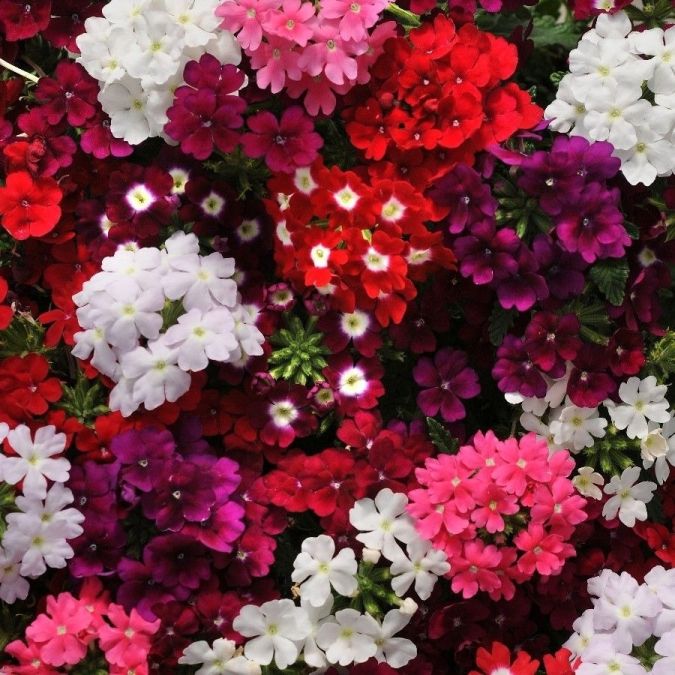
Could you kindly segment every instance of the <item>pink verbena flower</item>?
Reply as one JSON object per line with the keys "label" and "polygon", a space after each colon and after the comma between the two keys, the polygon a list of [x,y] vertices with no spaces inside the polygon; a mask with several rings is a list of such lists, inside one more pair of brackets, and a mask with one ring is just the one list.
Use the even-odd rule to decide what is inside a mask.
{"label": "pink verbena flower", "polygon": [[88,631],[92,622],[92,615],[81,602],[68,593],[62,593],[57,596],[48,596],[45,613],[39,615],[26,630],[26,636],[29,641],[37,645],[40,657],[45,663],[55,666],[72,665],[79,663],[85,656],[89,642],[93,639],[93,635]]}
{"label": "pink verbena flower", "polygon": [[228,0],[220,5],[216,10],[216,15],[223,19],[221,27],[235,34],[243,49],[257,50],[260,45],[263,37],[262,23],[266,21],[269,14],[280,5],[277,0],[238,0],[234,2]]}
{"label": "pink verbena flower", "polygon": [[279,10],[268,13],[262,25],[263,29],[270,34],[292,42],[301,47],[305,46],[313,35],[313,30],[309,23],[315,14],[314,5],[310,2],[302,2],[302,0],[284,0]]}
{"label": "pink verbena flower", "polygon": [[302,72],[298,65],[300,53],[295,45],[279,38],[271,38],[268,42],[264,43],[250,55],[251,66],[256,72],[256,82],[259,88],[264,89],[269,88],[272,94],[280,92],[289,81],[296,81],[302,79]]}
{"label": "pink verbena flower", "polygon": [[279,122],[271,112],[261,112],[249,118],[247,124],[251,132],[242,135],[242,144],[244,151],[248,156],[258,158],[263,156],[270,170],[292,174],[296,169],[309,166],[317,157],[319,148],[323,146],[323,140],[314,130],[313,122],[299,106],[291,106],[284,111]]}
{"label": "pink verbena flower", "polygon": [[[417,531],[436,548],[445,552],[451,567],[448,575],[452,580],[452,589],[468,598],[483,590],[494,600],[513,598],[518,583],[526,582],[536,573],[544,577],[559,573],[566,559],[575,553],[568,541],[577,525],[587,519],[586,500],[577,494],[569,477],[575,466],[567,451],[560,451],[549,458],[547,443],[531,433],[519,439],[513,438],[501,441],[490,431],[485,434],[477,433],[470,445],[462,446],[456,456],[444,454],[425,460],[425,466],[414,472],[421,487],[410,491],[408,510],[415,521]],[[492,542],[491,546],[484,546],[485,539]]]}
{"label": "pink verbena flower", "polygon": [[145,662],[151,645],[150,636],[157,632],[161,623],[159,619],[153,622],[145,621],[134,608],[128,616],[122,606],[110,603],[107,614],[112,626],[105,624],[100,627],[99,631],[100,645],[105,654],[106,660],[112,664],[132,668]]}
{"label": "pink verbena flower", "polygon": [[389,3],[385,0],[325,0],[321,5],[320,20],[325,19],[339,20],[338,26],[340,37],[345,40],[361,41],[368,38],[368,30],[376,24],[381,14]]}

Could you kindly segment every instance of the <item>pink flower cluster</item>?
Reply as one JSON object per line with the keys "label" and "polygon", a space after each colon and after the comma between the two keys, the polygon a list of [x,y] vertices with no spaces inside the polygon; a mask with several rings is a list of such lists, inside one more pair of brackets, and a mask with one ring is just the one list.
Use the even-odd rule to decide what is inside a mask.
{"label": "pink flower cluster", "polygon": [[381,13],[389,4],[388,0],[324,0],[317,14],[315,3],[298,0],[229,0],[220,5],[216,13],[223,19],[222,27],[234,33],[256,72],[256,85],[275,94],[285,89],[290,96],[297,99],[305,93],[304,106],[311,115],[330,114],[335,108],[336,94],[345,95],[355,84],[363,84],[369,81],[369,68],[383,52],[383,43],[395,34],[395,22],[381,23],[371,32]]}
{"label": "pink flower cluster", "polygon": [[585,499],[577,494],[569,476],[575,465],[567,451],[559,451],[549,458],[546,442],[531,433],[519,439],[511,438],[501,441],[490,431],[474,435],[473,444],[461,447],[457,455],[443,454],[425,460],[425,467],[416,470],[416,476],[422,487],[410,492],[409,511],[414,518],[420,535],[445,552],[451,565],[452,590],[466,598],[473,597],[479,590],[487,592],[493,600],[514,598],[516,584],[529,580],[536,572],[543,577],[559,574],[566,560],[576,553],[568,541],[577,525],[587,519]]}
{"label": "pink flower cluster", "polygon": [[47,598],[45,611],[37,616],[26,630],[26,643],[17,640],[6,646],[5,651],[19,662],[19,666],[6,666],[2,672],[8,675],[19,675],[25,673],[39,673],[43,675],[55,675],[64,671],[57,669],[86,662],[92,666],[102,665],[97,657],[100,653],[109,667],[109,675],[149,675],[147,658],[151,645],[151,637],[159,629],[160,621],[149,622],[144,619],[133,608],[128,615],[122,606],[108,601],[108,596],[97,579],[92,578],[83,583],[79,599],[67,592]]}

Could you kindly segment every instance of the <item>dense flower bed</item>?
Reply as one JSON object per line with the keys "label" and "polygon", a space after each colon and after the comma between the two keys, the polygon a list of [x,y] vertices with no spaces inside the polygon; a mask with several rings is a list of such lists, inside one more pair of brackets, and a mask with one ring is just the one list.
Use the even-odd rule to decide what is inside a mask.
{"label": "dense flower bed", "polygon": [[670,0],[448,0],[323,0],[0,0],[0,673],[7,675],[295,674],[414,675],[672,675],[675,671],[675,398],[675,299],[672,288],[675,229],[675,6]]}

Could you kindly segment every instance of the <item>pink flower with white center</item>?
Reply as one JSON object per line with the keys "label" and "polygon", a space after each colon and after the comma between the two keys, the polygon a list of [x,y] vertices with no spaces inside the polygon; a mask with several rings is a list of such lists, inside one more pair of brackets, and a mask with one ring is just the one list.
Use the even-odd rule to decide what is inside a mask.
{"label": "pink flower with white center", "polygon": [[518,512],[519,508],[516,496],[507,494],[501,487],[488,483],[480,487],[477,497],[477,504],[478,508],[474,509],[471,514],[471,520],[479,527],[483,527],[491,534],[504,531],[505,523],[503,515],[512,515]]}
{"label": "pink flower with white center", "polygon": [[454,593],[461,593],[466,600],[477,594],[479,589],[489,592],[497,590],[501,584],[500,577],[494,572],[501,562],[501,554],[496,546],[484,544],[481,540],[466,543],[463,556],[455,556],[451,561],[453,575],[451,587]]}
{"label": "pink flower with white center", "polygon": [[504,461],[501,465],[495,468],[492,475],[495,481],[506,488],[510,492],[520,496],[524,494],[528,478],[540,481],[546,481],[550,475],[547,459],[540,453],[541,443],[534,434],[528,434],[518,441],[512,438],[505,440],[500,453],[501,457]]}
{"label": "pink flower with white center", "polygon": [[302,79],[302,71],[298,64],[300,54],[293,44],[279,38],[271,38],[268,43],[264,43],[254,52],[250,55],[251,66],[256,72],[256,83],[261,90],[269,88],[272,94],[278,93],[286,86],[290,86],[291,82]]}
{"label": "pink flower with white center", "polygon": [[521,550],[525,552],[519,559],[517,565],[519,570],[528,575],[532,575],[535,570],[542,575],[547,576],[554,574],[561,569],[566,559],[575,553],[572,546],[563,542],[562,537],[555,534],[548,534],[541,524],[531,523],[529,528],[518,533],[514,540],[515,545]]}
{"label": "pink flower with white center", "polygon": [[127,668],[132,668],[146,663],[151,644],[150,636],[157,632],[161,623],[159,619],[153,622],[145,621],[134,608],[128,616],[121,605],[110,604],[107,613],[108,618],[113,625],[103,623],[99,630],[100,645],[109,663]]}
{"label": "pink flower with white center", "polygon": [[85,632],[92,622],[92,616],[85,606],[69,593],[62,593],[55,597],[50,595],[47,599],[45,613],[39,615],[26,630],[26,636],[29,641],[38,645],[40,656],[44,662],[54,666],[72,665],[78,663],[85,656],[88,644],[93,636]]}
{"label": "pink flower with white center", "polygon": [[379,333],[380,327],[369,313],[357,309],[353,312],[336,313],[330,312],[319,319],[318,327],[324,334],[324,341],[327,347],[334,353],[341,352],[351,343],[362,356],[371,357],[375,356],[377,349],[383,344]]}
{"label": "pink flower with white center", "polygon": [[263,22],[263,29],[271,34],[296,44],[301,47],[305,47],[313,34],[313,30],[308,24],[314,16],[315,12],[313,3],[300,0],[283,0],[281,8],[268,14]]}
{"label": "pink flower with white center", "polygon": [[304,50],[298,62],[299,67],[305,72],[312,76],[316,76],[323,72],[331,83],[342,85],[347,80],[355,80],[358,72],[357,62],[353,57],[349,56],[345,48],[345,44],[340,37],[337,25],[325,23],[314,27],[313,43]]}
{"label": "pink flower with white center", "polygon": [[266,21],[269,14],[279,6],[277,0],[239,0],[235,2],[223,2],[216,10],[216,15],[223,19],[221,27],[236,34],[237,40],[244,49],[255,50],[261,45],[263,34],[262,24]]}
{"label": "pink flower with white center", "polygon": [[359,42],[368,38],[368,29],[376,24],[381,13],[388,4],[387,0],[326,0],[321,3],[320,19],[329,19],[340,20],[338,25],[340,37],[345,40]]}

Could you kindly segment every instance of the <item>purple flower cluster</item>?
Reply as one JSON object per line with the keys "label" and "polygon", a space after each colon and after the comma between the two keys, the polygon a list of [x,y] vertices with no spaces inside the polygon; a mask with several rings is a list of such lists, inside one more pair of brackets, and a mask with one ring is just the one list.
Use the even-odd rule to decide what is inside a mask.
{"label": "purple flower cluster", "polygon": [[520,167],[521,173],[518,185],[528,194],[538,199],[539,208],[552,219],[556,237],[564,250],[571,253],[577,253],[589,264],[598,259],[622,257],[631,240],[623,225],[623,216],[619,207],[620,193],[618,189],[607,187],[607,181],[616,175],[620,167],[620,160],[611,156],[613,148],[608,142],[590,142],[581,137],[558,136],[549,152],[539,151],[524,159]]}
{"label": "purple flower cluster", "polygon": [[[122,581],[118,600],[128,608],[135,607],[148,619],[154,619],[154,603],[184,599],[211,575],[210,560],[219,554],[229,553],[244,530],[244,507],[233,498],[241,480],[238,463],[229,458],[216,456],[205,442],[191,438],[177,439],[167,430],[154,427],[127,430],[113,438],[110,448],[114,461],[105,465],[90,460],[73,468],[69,485],[74,494],[78,509],[85,515],[84,532],[74,543],[76,555],[71,564],[71,572],[78,577],[118,574]],[[145,541],[129,542],[122,523],[125,518],[137,521],[136,531],[145,532]],[[142,562],[124,556],[129,547],[143,545]]]}

